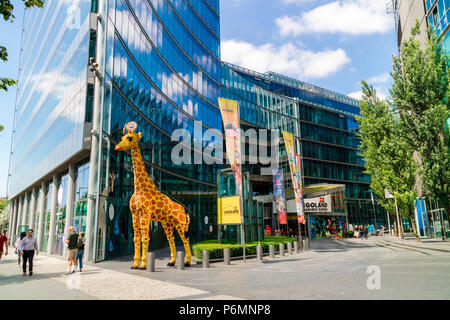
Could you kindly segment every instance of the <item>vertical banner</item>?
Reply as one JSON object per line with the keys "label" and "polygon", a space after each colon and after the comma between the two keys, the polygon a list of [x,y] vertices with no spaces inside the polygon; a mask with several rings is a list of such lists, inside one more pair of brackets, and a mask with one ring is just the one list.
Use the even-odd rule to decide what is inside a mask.
{"label": "vertical banner", "polygon": [[219,104],[224,126],[225,132],[226,145],[227,155],[229,161],[235,178],[236,185],[236,189],[239,196],[242,196],[242,182],[241,159],[241,145],[238,109],[237,101],[230,100],[224,99],[219,98]]}
{"label": "vertical banner", "polygon": [[219,105],[223,121],[225,133],[227,156],[231,166],[235,179],[237,195],[239,196],[240,202],[241,226],[241,241],[243,248],[243,261],[246,262],[245,232],[245,223],[243,205],[242,179],[241,154],[240,118],[238,105],[237,101],[218,98]]}
{"label": "vertical banner", "polygon": [[273,195],[277,210],[279,219],[279,225],[287,225],[287,217],[286,208],[285,193],[284,182],[283,169],[281,168],[272,170],[273,174]]}
{"label": "vertical banner", "polygon": [[296,159],[294,145],[293,134],[289,132],[284,131],[282,132],[285,143],[286,151],[288,156],[288,160],[291,174],[292,182],[295,195],[297,213],[298,217],[298,222],[305,224],[303,205],[303,198],[301,184],[301,179],[297,179],[302,176],[300,176],[300,168],[296,164]]}

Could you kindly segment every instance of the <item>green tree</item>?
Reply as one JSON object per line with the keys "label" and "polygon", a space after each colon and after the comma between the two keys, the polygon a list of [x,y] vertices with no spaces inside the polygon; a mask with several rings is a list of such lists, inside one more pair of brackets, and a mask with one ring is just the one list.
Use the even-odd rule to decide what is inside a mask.
{"label": "green tree", "polygon": [[436,199],[450,214],[450,178],[449,155],[449,133],[445,131],[445,124],[450,115],[450,92],[449,88],[450,80],[448,70],[449,66],[441,44],[433,31],[429,30],[427,43],[422,48],[417,36],[421,33],[418,24],[412,30],[412,37],[401,45],[399,57],[393,57],[393,70],[392,74],[394,81],[393,87],[390,91],[394,107],[399,112],[405,131],[405,137],[410,145],[416,152],[417,163],[425,195]]}
{"label": "green tree", "polygon": [[10,209],[9,206],[10,202],[5,199],[0,199],[0,229],[5,233],[8,228],[9,220],[9,213]]}
{"label": "green tree", "polygon": [[405,134],[401,119],[392,110],[389,104],[378,97],[375,89],[364,81],[362,83],[361,116],[356,118],[359,124],[359,136],[361,140],[360,149],[365,160],[366,173],[371,176],[371,187],[377,195],[377,199],[382,206],[390,213],[396,213],[394,203],[391,199],[385,199],[385,189],[391,190],[396,198],[398,203],[401,216],[414,220],[414,201],[416,194],[414,190],[416,167],[412,155],[413,151],[404,137]]}
{"label": "green tree", "polygon": [[[13,13],[14,7],[10,0],[0,0],[0,15],[4,17],[2,18],[6,21],[14,22],[15,17]],[[8,87],[18,83],[13,79],[0,77],[0,90],[8,91]],[[44,4],[44,0],[22,0],[24,3],[26,8],[37,7],[42,8]],[[7,62],[8,58],[8,53],[6,47],[0,45],[0,58],[3,62]]]}

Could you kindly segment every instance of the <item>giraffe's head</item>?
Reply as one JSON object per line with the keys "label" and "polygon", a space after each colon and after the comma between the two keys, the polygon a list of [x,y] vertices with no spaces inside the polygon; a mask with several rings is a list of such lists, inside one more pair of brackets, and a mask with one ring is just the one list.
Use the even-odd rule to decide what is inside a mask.
{"label": "giraffe's head", "polygon": [[[133,150],[131,149],[139,148],[138,143],[139,139],[141,139],[142,135],[141,133],[136,133],[137,125],[135,122],[130,122],[124,126],[123,132],[123,136],[121,142],[116,146],[115,150],[118,151]],[[127,131],[127,134],[125,134],[125,131]]]}

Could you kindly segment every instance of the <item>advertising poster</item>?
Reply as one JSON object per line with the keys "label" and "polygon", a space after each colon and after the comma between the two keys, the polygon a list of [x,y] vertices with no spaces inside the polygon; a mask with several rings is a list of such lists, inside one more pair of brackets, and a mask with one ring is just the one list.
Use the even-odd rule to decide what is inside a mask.
{"label": "advertising poster", "polygon": [[299,169],[296,164],[296,156],[294,146],[293,134],[289,132],[283,131],[283,136],[285,143],[291,175],[293,187],[295,195],[297,214],[299,223],[305,223],[303,208],[303,197],[301,188],[298,177],[300,177],[300,173]]}
{"label": "advertising poster", "polygon": [[286,206],[285,195],[284,182],[283,169],[281,168],[272,171],[273,173],[273,195],[277,210],[279,219],[279,225],[287,225],[287,219]]}
{"label": "advertising poster", "polygon": [[241,144],[239,123],[238,106],[237,101],[230,100],[224,99],[219,98],[219,104],[224,126],[225,131],[225,135],[227,155],[229,161],[235,178],[236,184],[236,189],[239,196],[243,195],[242,194],[242,182],[241,159]]}
{"label": "advertising poster", "polygon": [[218,224],[225,225],[242,224],[241,218],[240,205],[240,196],[235,196],[233,197],[218,198]]}

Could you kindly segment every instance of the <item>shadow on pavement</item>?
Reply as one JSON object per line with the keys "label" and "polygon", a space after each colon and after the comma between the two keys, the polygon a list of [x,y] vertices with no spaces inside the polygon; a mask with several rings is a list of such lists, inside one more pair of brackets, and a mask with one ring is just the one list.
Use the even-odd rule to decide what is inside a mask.
{"label": "shadow on pavement", "polygon": [[6,260],[2,259],[1,261],[0,259],[0,265],[5,264],[10,264],[14,263],[17,264],[17,259],[15,260]]}
{"label": "shadow on pavement", "polygon": [[295,262],[307,260],[311,260],[311,258],[307,258],[293,259],[284,259],[276,260],[276,258],[273,260],[264,260],[263,259],[262,264],[271,264],[278,263],[291,262]]}
{"label": "shadow on pavement", "polygon": [[60,277],[64,276],[66,274],[63,272],[60,272],[56,273],[46,273],[42,274],[38,273],[34,273],[31,277],[27,273],[26,277],[21,274],[12,275],[8,276],[0,276],[0,287],[5,285],[14,284],[20,284],[32,281],[44,279],[48,279]]}

